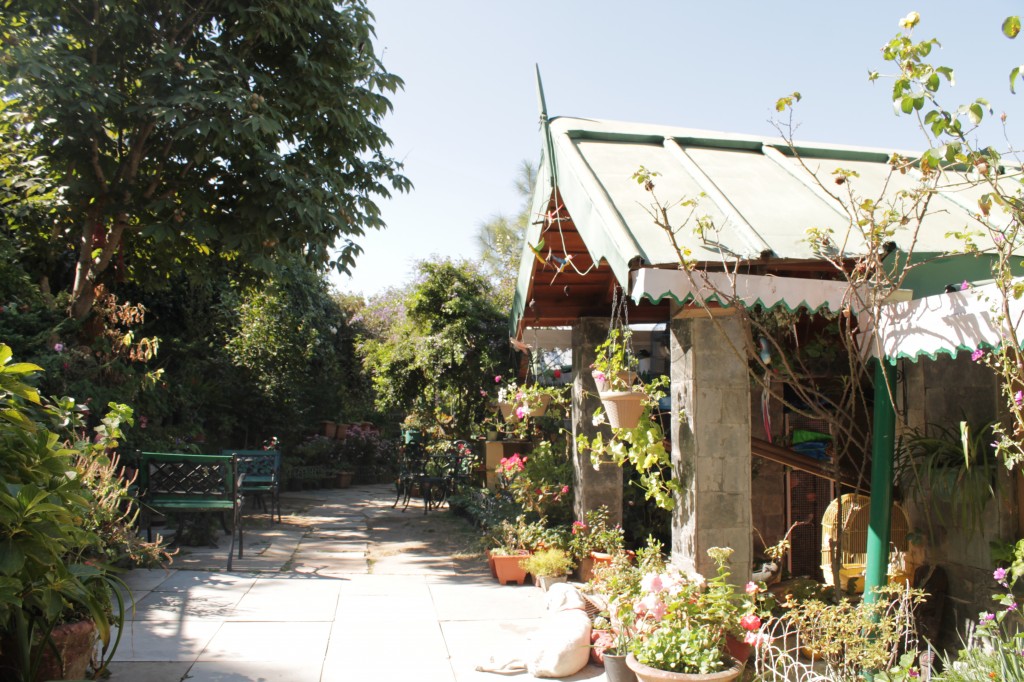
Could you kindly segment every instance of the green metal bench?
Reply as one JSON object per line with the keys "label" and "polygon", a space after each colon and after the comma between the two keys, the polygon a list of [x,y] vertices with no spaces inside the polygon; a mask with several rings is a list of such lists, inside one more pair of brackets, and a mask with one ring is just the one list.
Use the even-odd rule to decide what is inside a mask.
{"label": "green metal bench", "polygon": [[138,452],[140,501],[143,510],[147,511],[147,538],[152,542],[152,520],[154,511],[164,514],[199,513],[207,512],[220,514],[222,527],[228,532],[224,517],[230,512],[234,524],[231,533],[231,545],[228,552],[227,569],[231,570],[236,530],[238,534],[238,556],[243,557],[243,533],[241,512],[244,475],[239,473],[234,455],[208,455],[176,453]]}
{"label": "green metal bench", "polygon": [[275,509],[277,514],[277,521],[281,522],[280,495],[280,452],[276,450],[222,450],[221,455],[234,455],[237,462],[238,472],[244,475],[241,491],[244,495],[253,494],[255,502],[262,504],[263,510],[267,509],[264,499],[264,495],[269,495],[271,504],[269,511],[273,522]]}

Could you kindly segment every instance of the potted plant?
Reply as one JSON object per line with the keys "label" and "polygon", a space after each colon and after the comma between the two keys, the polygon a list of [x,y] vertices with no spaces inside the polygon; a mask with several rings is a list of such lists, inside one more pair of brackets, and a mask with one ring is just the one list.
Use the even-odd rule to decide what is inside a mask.
{"label": "potted plant", "polygon": [[522,568],[534,578],[535,583],[545,592],[555,583],[567,581],[568,574],[574,566],[572,560],[566,551],[555,548],[539,550],[520,562]]}
{"label": "potted plant", "polygon": [[512,380],[504,383],[498,390],[498,404],[503,417],[507,421],[518,421],[543,416],[547,411],[553,400],[558,389],[550,386],[543,386],[537,383],[526,383],[519,385],[516,381]]}
{"label": "potted plant", "polygon": [[636,682],[636,676],[628,667],[625,662],[635,635],[635,623],[636,615],[634,604],[641,596],[643,577],[649,573],[655,575],[665,572],[665,562],[661,543],[649,537],[647,546],[638,550],[635,564],[625,552],[617,554],[610,565],[598,572],[591,583],[592,588],[599,594],[609,613],[611,635],[601,654],[601,661],[604,665],[609,682]]}
{"label": "potted plant", "polygon": [[585,582],[592,580],[596,566],[610,564],[615,554],[622,552],[624,544],[624,532],[620,525],[610,526],[608,517],[609,511],[605,505],[584,513],[584,521],[575,521],[572,525],[572,537],[570,541],[571,552],[578,562],[580,579]]}
{"label": "potted plant", "polygon": [[599,393],[618,392],[630,392],[637,378],[638,362],[630,347],[631,331],[627,328],[612,328],[606,340],[595,348],[595,360],[591,365],[592,374]]}
{"label": "potted plant", "polygon": [[[659,401],[665,394],[668,377],[659,377],[646,384],[646,391],[642,395],[642,411],[632,428],[612,425],[610,436],[600,430],[592,439],[582,434],[577,437],[577,447],[582,451],[589,451],[592,464],[596,468],[608,463],[621,466],[628,460],[636,470],[639,478],[636,482],[657,505],[665,509],[672,509],[674,505],[673,493],[679,489],[672,476],[671,456],[661,423]],[[599,409],[595,413],[593,419],[595,425],[605,424],[609,415]]]}
{"label": "potted plant", "polygon": [[524,517],[520,517],[514,521],[505,519],[488,530],[485,540],[489,540],[492,547],[488,553],[489,564],[493,576],[503,585],[513,582],[520,585],[524,584],[527,572],[520,565],[521,560],[529,554],[524,537],[529,531],[529,524],[526,524]]}
{"label": "potted plant", "polygon": [[712,680],[724,682],[738,678],[744,665],[729,654],[726,635],[731,632],[747,632],[746,641],[752,644],[764,643],[760,632],[761,616],[757,599],[761,587],[750,583],[744,592],[738,593],[728,581],[727,562],[733,551],[728,548],[711,548],[708,552],[717,565],[716,575],[706,580],[698,576],[686,576],[673,566],[661,574],[647,573],[642,580],[640,598],[632,604],[637,615],[634,639],[626,663],[642,682],[657,680]]}

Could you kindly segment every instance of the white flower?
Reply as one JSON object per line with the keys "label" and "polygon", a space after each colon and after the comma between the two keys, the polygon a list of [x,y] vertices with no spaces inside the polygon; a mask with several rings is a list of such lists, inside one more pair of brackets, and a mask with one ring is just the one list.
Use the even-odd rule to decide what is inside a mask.
{"label": "white flower", "polygon": [[912,10],[907,16],[900,20],[899,26],[904,29],[911,29],[918,24],[920,20],[920,16],[918,12]]}

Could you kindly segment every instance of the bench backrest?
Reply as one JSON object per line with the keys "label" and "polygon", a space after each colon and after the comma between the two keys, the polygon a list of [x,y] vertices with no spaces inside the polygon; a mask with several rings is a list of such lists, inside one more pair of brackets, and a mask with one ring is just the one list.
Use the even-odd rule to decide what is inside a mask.
{"label": "bench backrest", "polygon": [[234,496],[236,478],[234,457],[230,455],[211,455],[175,453],[139,452],[139,482],[144,497],[172,497],[209,499],[214,498],[230,499]]}
{"label": "bench backrest", "polygon": [[249,476],[276,476],[280,469],[280,452],[276,450],[226,450],[221,451],[221,455],[234,455],[237,461],[238,471]]}

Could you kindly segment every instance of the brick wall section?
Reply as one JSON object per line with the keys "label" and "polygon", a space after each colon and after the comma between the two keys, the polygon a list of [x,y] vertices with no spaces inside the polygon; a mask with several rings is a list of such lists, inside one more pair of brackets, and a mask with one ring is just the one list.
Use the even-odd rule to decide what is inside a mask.
{"label": "brick wall section", "polygon": [[732,581],[741,585],[749,579],[752,558],[751,523],[750,385],[745,358],[739,357],[730,345],[743,350],[742,331],[738,320],[730,315],[711,320],[703,316],[672,319],[670,326],[673,404],[682,409],[672,411],[673,464],[683,489],[673,515],[672,534],[673,559],[685,570],[694,570],[706,576],[714,573],[713,563],[705,552],[712,546],[733,547]]}

